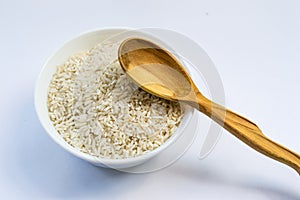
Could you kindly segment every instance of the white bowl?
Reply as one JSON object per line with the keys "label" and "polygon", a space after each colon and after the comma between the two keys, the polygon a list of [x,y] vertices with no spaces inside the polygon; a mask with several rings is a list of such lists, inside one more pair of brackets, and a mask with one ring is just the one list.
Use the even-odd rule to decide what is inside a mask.
{"label": "white bowl", "polygon": [[97,44],[111,37],[120,34],[117,39],[133,36],[137,36],[152,37],[145,33],[135,30],[120,28],[109,28],[107,29],[101,29],[88,32],[82,34],[65,43],[48,59],[44,65],[36,83],[35,94],[35,108],[41,123],[44,128],[53,140],[70,153],[76,156],[97,166],[106,167],[117,169],[121,169],[135,166],[144,163],[165,149],[177,139],[184,131],[184,129],[190,120],[193,114],[193,109],[187,106],[185,108],[185,112],[182,121],[176,131],[166,142],[156,149],[137,157],[124,159],[103,159],[84,153],[68,144],[55,129],[48,115],[47,102],[47,96],[49,84],[52,77],[56,70],[56,66],[60,65],[66,61],[70,56],[76,53],[89,50]]}

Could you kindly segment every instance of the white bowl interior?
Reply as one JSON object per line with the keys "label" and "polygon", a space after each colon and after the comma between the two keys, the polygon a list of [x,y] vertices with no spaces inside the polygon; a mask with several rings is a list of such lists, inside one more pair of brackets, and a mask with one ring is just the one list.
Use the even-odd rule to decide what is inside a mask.
{"label": "white bowl interior", "polygon": [[183,133],[185,127],[190,120],[193,114],[193,109],[188,106],[184,106],[185,113],[182,121],[176,131],[166,142],[156,149],[150,152],[134,158],[120,159],[103,159],[84,153],[68,144],[55,129],[48,115],[47,98],[48,88],[52,77],[56,70],[56,66],[63,64],[71,55],[89,50],[97,44],[113,36],[113,39],[121,40],[128,37],[139,36],[150,38],[152,37],[145,33],[137,31],[125,29],[103,29],[101,30],[97,30],[85,33],[67,42],[46,61],[36,83],[35,96],[35,105],[38,116],[42,124],[46,131],[52,138],[55,142],[74,155],[91,163],[98,166],[107,167],[118,169],[126,168],[138,165],[148,160],[166,148],[177,139],[180,134]]}

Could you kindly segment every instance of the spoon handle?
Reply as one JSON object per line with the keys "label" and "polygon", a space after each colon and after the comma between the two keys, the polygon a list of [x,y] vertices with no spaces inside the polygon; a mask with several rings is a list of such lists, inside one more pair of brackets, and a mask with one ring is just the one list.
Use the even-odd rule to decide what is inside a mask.
{"label": "spoon handle", "polygon": [[300,156],[294,152],[267,138],[261,131],[256,124],[241,116],[207,99],[199,93],[197,96],[198,109],[216,122],[239,139],[255,150],[269,157],[287,165],[295,169],[300,176]]}

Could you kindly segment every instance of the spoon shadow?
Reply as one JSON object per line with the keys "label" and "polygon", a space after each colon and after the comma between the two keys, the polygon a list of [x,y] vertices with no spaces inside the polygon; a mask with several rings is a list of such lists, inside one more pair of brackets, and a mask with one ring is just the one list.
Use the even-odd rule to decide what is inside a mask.
{"label": "spoon shadow", "polygon": [[259,180],[259,183],[257,180],[253,181],[247,179],[247,181],[239,179],[240,180],[229,179],[225,177],[210,169],[204,167],[200,168],[200,166],[194,167],[187,165],[181,165],[178,167],[171,173],[178,175],[184,176],[189,179],[193,179],[197,182],[202,182],[200,183],[212,185],[216,188],[225,188],[226,190],[241,191],[241,192],[245,191],[250,192],[254,194],[259,194],[270,199],[293,200],[300,200],[300,195],[290,190],[290,191],[283,187],[273,186],[275,185],[270,185],[270,183],[263,180]]}

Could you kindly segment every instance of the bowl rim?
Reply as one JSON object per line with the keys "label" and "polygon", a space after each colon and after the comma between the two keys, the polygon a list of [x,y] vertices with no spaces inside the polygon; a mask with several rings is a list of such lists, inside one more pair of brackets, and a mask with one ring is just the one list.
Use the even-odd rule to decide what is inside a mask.
{"label": "bowl rim", "polygon": [[[48,67],[49,62],[55,58],[59,51],[69,44],[80,38],[85,36],[94,34],[98,32],[115,31],[119,31],[119,33],[126,31],[131,31],[142,32],[137,29],[126,27],[106,27],[102,28],[88,30],[76,35],[62,43],[59,47],[55,49],[52,53],[46,60],[43,65],[35,83],[34,98],[35,111],[36,111],[39,120],[47,134],[60,146],[67,151],[75,156],[92,163],[100,164],[106,166],[110,168],[118,168],[115,166],[122,165],[137,162],[143,160],[147,160],[153,157],[167,148],[181,137],[187,124],[189,123],[191,119],[194,114],[194,109],[190,107],[186,107],[183,117],[185,121],[184,125],[181,120],[181,122],[175,131],[169,139],[165,142],[155,149],[141,155],[135,157],[115,159],[97,157],[83,152],[67,143],[54,128],[55,133],[49,128],[47,120],[43,114],[40,107],[38,102],[39,102],[41,98],[39,94],[38,96],[40,85],[42,75]],[[54,127],[53,124],[50,126]]]}

